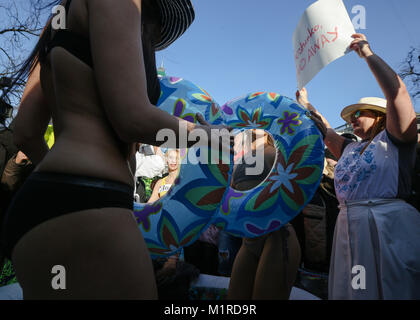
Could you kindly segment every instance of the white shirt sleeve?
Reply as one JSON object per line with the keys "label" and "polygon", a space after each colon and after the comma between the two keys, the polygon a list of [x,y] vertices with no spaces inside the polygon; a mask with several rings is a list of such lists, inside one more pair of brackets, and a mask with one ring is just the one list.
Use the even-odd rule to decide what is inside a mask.
{"label": "white shirt sleeve", "polygon": [[161,156],[155,155],[146,156],[138,152],[136,154],[136,168],[135,177],[142,177],[153,178],[162,174],[165,168],[165,164],[164,160]]}

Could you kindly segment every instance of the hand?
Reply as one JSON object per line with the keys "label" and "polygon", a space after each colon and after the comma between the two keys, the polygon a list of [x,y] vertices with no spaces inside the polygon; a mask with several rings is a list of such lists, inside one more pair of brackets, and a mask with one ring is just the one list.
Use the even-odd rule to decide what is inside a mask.
{"label": "hand", "polygon": [[311,103],[308,100],[308,96],[306,88],[305,87],[300,90],[296,91],[296,98],[299,104],[300,104],[310,111],[313,112],[318,112],[315,107],[313,107]]}
{"label": "hand", "polygon": [[322,119],[320,115],[319,116],[316,112],[310,111],[311,115],[310,117],[315,123],[315,124],[321,133],[323,137],[323,141],[325,139],[327,132],[327,128]]}
{"label": "hand", "polygon": [[16,156],[16,159],[15,160],[16,164],[26,164],[29,160],[29,159],[23,152],[19,151],[18,152]]}
{"label": "hand", "polygon": [[196,113],[196,118],[199,124],[201,124],[201,128],[205,130],[209,139],[207,140],[210,144],[213,139],[217,139],[217,144],[220,144],[220,136],[223,141],[229,140],[229,146],[222,142],[222,151],[227,152],[233,153],[233,149],[235,138],[234,134],[232,132],[233,128],[229,126],[223,125],[212,125],[208,123],[200,113]]}
{"label": "hand", "polygon": [[350,49],[354,51],[362,58],[366,58],[374,54],[370,47],[366,37],[364,34],[353,34],[352,37],[354,39],[350,45]]}
{"label": "hand", "polygon": [[307,92],[306,88],[305,87],[300,90],[296,91],[296,96],[297,102],[305,107],[309,104]]}

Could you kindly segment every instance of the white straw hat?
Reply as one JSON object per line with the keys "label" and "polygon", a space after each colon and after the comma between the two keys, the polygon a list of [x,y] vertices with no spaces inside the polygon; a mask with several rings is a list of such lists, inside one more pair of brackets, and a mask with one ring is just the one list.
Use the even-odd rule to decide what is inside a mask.
{"label": "white straw hat", "polygon": [[157,0],[159,5],[161,16],[161,41],[155,45],[155,50],[158,51],[166,48],[182,35],[189,27],[192,23],[195,17],[195,14],[193,6],[190,0]]}
{"label": "white straw hat", "polygon": [[387,102],[385,99],[374,97],[367,97],[360,99],[358,103],[350,105],[344,108],[341,113],[341,117],[347,122],[350,122],[351,115],[358,110],[370,110],[380,112],[386,114],[386,108]]}

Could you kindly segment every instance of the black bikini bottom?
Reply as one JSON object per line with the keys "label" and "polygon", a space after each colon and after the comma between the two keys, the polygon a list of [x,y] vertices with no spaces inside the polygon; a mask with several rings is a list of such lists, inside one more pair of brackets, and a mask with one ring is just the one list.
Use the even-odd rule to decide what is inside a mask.
{"label": "black bikini bottom", "polygon": [[6,213],[1,235],[2,235],[1,245],[3,253],[10,259],[14,247],[23,235],[36,226],[46,221],[59,216],[74,212],[91,209],[114,207],[120,208],[133,209],[133,187],[123,183],[95,178],[80,176],[59,173],[35,172],[30,175],[14,197]]}

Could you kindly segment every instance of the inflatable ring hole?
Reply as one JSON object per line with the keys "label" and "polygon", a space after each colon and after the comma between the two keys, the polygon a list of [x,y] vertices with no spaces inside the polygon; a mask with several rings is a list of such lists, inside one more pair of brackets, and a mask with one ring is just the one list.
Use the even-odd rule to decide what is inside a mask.
{"label": "inflatable ring hole", "polygon": [[165,164],[167,169],[167,173],[163,175],[163,177],[154,181],[151,186],[152,190],[152,195],[147,203],[153,203],[167,195],[169,191],[173,186],[180,173],[181,163],[180,150],[176,149],[168,149],[164,155]]}
{"label": "inflatable ring hole", "polygon": [[235,151],[231,185],[232,189],[236,191],[247,191],[256,188],[265,182],[275,166],[277,155],[277,149],[275,145],[274,139],[270,132],[260,129],[249,129],[241,132],[235,137],[234,151]]}

